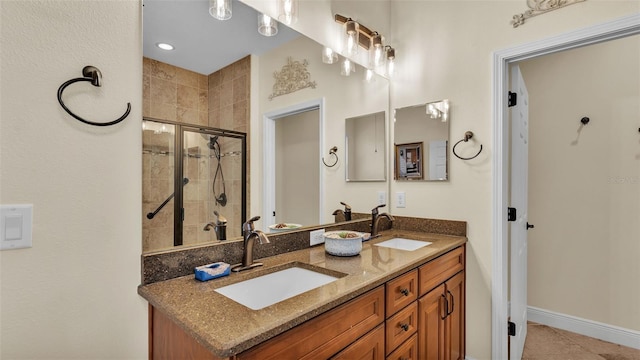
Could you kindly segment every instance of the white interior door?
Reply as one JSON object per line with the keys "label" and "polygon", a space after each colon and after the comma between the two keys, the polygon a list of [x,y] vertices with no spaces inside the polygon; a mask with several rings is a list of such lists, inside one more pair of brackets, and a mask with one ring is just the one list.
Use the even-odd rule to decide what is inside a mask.
{"label": "white interior door", "polygon": [[516,209],[516,220],[510,223],[510,243],[511,253],[510,262],[511,266],[510,277],[510,321],[515,323],[516,333],[510,340],[510,360],[521,360],[527,332],[527,225],[528,215],[527,211],[528,201],[527,195],[528,187],[528,93],[518,65],[513,65],[511,71],[511,91],[517,94],[516,105],[511,108],[511,152],[510,167],[511,171],[510,192],[510,199],[511,207]]}
{"label": "white interior door", "polygon": [[429,143],[429,180],[447,180],[447,140],[434,140]]}

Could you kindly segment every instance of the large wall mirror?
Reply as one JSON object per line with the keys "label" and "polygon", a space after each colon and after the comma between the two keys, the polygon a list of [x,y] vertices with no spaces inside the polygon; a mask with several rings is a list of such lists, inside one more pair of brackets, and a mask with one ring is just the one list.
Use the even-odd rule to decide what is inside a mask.
{"label": "large wall mirror", "polygon": [[379,112],[345,119],[345,126],[346,177],[346,182],[371,181],[386,181],[386,144],[385,140],[386,136],[385,130],[386,124],[386,112]]}
{"label": "large wall mirror", "polygon": [[429,181],[444,181],[449,179],[448,170],[449,124],[451,120],[448,100],[434,102],[395,109],[394,134],[394,179],[398,180]]}
{"label": "large wall mirror", "polygon": [[[317,193],[322,195],[320,208],[324,210],[319,218],[333,221],[332,211],[342,200],[352,204],[354,211],[370,211],[369,202],[358,205],[359,191],[370,192],[365,182],[348,188],[355,199],[345,198],[344,160],[332,169],[322,169],[321,159],[331,145],[345,143],[345,119],[365,114],[388,112],[389,81],[380,77],[371,82],[364,81],[365,69],[359,66],[347,77],[340,75],[340,64],[323,64],[321,60],[322,45],[279,23],[277,36],[265,37],[257,33],[257,11],[239,1],[233,1],[233,17],[225,22],[214,19],[208,13],[209,0],[145,0],[143,9],[144,65],[144,116],[158,124],[163,123],[190,130],[189,136],[180,138],[189,144],[183,155],[183,164],[189,183],[183,187],[183,201],[202,195],[202,206],[192,206],[188,214],[189,224],[184,223],[182,245],[199,245],[218,241],[213,231],[205,232],[205,225],[216,220],[214,209],[230,221],[227,241],[239,240],[239,227],[234,219],[246,211],[246,217],[263,214],[249,209],[262,209],[264,187],[253,184],[263,181],[263,173],[246,173],[247,181],[242,182],[242,165],[233,141],[222,136],[227,131],[247,135],[247,165],[245,169],[262,169],[264,145],[262,139],[262,126],[253,129],[254,119],[271,111],[322,98],[324,124],[318,127],[320,143],[316,160],[304,163],[296,168],[298,172],[313,168],[319,170]],[[146,216],[157,208],[172,192],[180,180],[174,165],[167,164],[165,169],[142,169],[145,174],[162,170],[172,179],[170,183],[163,181],[144,181],[143,193],[152,194],[155,203],[144,203],[142,218],[144,231],[143,254],[176,248],[167,238],[162,242],[153,241],[158,237],[171,237],[166,233],[173,231],[175,214],[165,206],[153,221],[164,218],[165,226],[150,227],[143,224],[150,221]],[[273,97],[274,71],[280,71],[290,58],[295,61],[308,61],[308,68],[317,87]],[[218,163],[222,163],[226,184],[226,195],[234,194],[234,202],[240,195],[234,190],[247,186],[247,191],[239,202],[223,207],[215,200],[223,190],[212,185]],[[183,41],[186,36],[190,44],[176,44],[173,52],[162,53],[156,46],[159,42]],[[147,156],[160,159],[164,150],[146,143]],[[209,147],[216,135],[220,147],[221,161],[216,160],[216,152]],[[159,138],[168,146],[176,146],[173,134]],[[252,43],[250,50],[235,50],[235,43]],[[207,37],[229,40],[226,45],[216,46]],[[270,224],[263,220],[257,226],[267,232]],[[255,34],[256,38],[244,40],[244,33]],[[305,226],[317,225],[320,221],[310,221]],[[146,132],[146,142],[154,135]],[[196,188],[196,179],[204,185]],[[197,175],[192,164],[198,163]],[[201,189],[198,195],[189,191]],[[243,22],[230,27],[235,22]]]}

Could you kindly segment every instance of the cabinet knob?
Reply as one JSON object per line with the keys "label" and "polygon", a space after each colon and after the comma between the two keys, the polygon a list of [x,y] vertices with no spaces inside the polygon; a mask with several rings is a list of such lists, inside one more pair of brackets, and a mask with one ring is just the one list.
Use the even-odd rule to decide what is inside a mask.
{"label": "cabinet knob", "polygon": [[405,296],[409,296],[409,292],[410,293],[408,289],[404,288],[402,288],[401,290],[400,288],[400,293],[401,293]]}
{"label": "cabinet knob", "polygon": [[409,331],[409,325],[405,324],[400,324],[400,328],[402,328],[405,332],[408,331]]}

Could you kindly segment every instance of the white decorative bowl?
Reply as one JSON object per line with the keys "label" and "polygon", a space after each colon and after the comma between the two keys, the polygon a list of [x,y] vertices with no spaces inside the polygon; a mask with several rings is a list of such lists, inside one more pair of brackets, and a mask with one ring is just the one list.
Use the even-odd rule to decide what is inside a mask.
{"label": "white decorative bowl", "polygon": [[324,241],[325,251],[329,254],[337,256],[355,256],[359,254],[362,249],[362,243],[365,233],[346,230],[340,230],[336,231],[324,232]]}

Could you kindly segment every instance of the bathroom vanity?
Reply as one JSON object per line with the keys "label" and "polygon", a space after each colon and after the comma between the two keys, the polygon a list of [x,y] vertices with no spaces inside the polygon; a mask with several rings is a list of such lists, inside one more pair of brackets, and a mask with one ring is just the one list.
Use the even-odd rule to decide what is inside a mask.
{"label": "bathroom vanity", "polygon": [[[265,267],[205,282],[199,282],[190,275],[141,286],[138,291],[149,303],[149,341],[150,359],[173,358],[218,359],[465,359],[465,237],[423,232],[391,229],[384,231],[381,237],[365,243],[359,256],[339,257],[326,254],[322,245],[261,259]],[[338,278],[332,282],[258,310],[252,310],[214,291],[222,287],[293,265],[324,272]],[[412,251],[383,247],[375,244],[397,237],[430,242],[431,244]]]}

